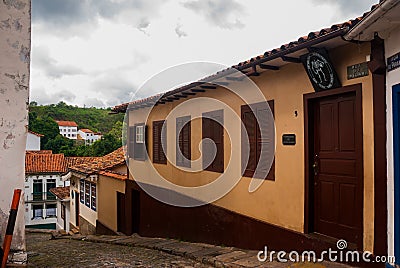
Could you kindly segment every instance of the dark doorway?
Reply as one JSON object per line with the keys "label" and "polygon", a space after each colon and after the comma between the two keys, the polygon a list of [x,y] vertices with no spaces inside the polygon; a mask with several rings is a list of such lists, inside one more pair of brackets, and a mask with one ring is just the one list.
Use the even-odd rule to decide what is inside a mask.
{"label": "dark doorway", "polygon": [[306,178],[308,178],[308,193],[306,197],[309,208],[309,232],[314,232],[340,239],[344,239],[351,243],[355,243],[358,247],[362,249],[363,231],[363,188],[362,123],[361,91],[353,90],[361,86],[345,88],[313,94],[315,98],[309,99],[305,98],[307,107],[308,119],[306,123],[308,147],[306,159],[308,160]]}
{"label": "dark doorway", "polygon": [[133,233],[137,233],[139,232],[140,218],[140,192],[136,190],[132,190],[132,231]]}
{"label": "dark doorway", "polygon": [[79,227],[79,217],[80,213],[79,206],[80,199],[79,198],[79,193],[75,192],[75,216],[76,214],[75,219],[75,223],[76,227]]}
{"label": "dark doorway", "polygon": [[117,231],[120,232],[124,232],[126,231],[125,224],[126,219],[125,212],[125,194],[118,192],[117,193]]}

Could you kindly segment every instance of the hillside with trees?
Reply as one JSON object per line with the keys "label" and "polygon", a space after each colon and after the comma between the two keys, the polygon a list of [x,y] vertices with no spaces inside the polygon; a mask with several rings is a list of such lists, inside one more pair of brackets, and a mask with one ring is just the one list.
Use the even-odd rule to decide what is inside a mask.
{"label": "hillside with trees", "polygon": [[[31,102],[29,106],[29,130],[45,135],[41,138],[41,149],[51,150],[55,153],[63,153],[67,156],[102,156],[120,147],[122,143],[121,137],[124,115],[120,114],[110,115],[111,109],[97,108],[93,107],[87,108],[69,105],[63,102],[57,104],[43,105],[39,105],[35,102]],[[94,145],[86,146],[76,141],[66,138],[59,134],[59,129],[56,120],[75,121],[78,125],[78,129],[88,128],[94,132],[101,132],[103,135],[102,139],[92,144]]]}

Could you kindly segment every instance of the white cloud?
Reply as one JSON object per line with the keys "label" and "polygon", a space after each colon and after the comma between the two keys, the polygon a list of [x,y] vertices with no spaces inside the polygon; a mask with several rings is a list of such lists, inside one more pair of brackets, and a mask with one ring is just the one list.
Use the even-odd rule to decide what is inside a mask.
{"label": "white cloud", "polygon": [[[171,66],[187,62],[198,61],[216,62],[230,66],[305,35],[309,33],[358,16],[369,9],[370,0],[356,4],[349,3],[348,7],[341,5],[344,1],[290,0],[284,2],[251,0],[238,2],[233,0],[190,0],[172,1],[150,0],[32,0],[32,48],[31,99],[43,103],[56,103],[62,100],[73,104],[111,106],[129,100],[137,88],[153,75]],[[137,97],[144,97],[167,89],[160,85],[155,88],[138,92]]]}

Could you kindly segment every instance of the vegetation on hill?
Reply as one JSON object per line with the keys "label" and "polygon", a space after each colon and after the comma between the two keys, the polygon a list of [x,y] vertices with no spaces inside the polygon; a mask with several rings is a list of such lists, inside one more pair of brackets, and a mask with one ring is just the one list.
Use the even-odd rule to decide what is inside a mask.
{"label": "vegetation on hill", "polygon": [[[45,135],[41,139],[41,149],[51,150],[55,153],[63,153],[67,156],[101,156],[109,153],[120,147],[122,143],[121,140],[123,114],[110,115],[110,108],[105,109],[92,107],[90,108],[85,108],[69,105],[63,102],[48,105],[40,106],[35,102],[31,102],[29,108],[29,130]],[[68,139],[59,134],[59,129],[55,120],[75,121],[78,125],[78,129],[87,128],[95,132],[101,132],[103,135],[102,139],[89,146],[86,146],[78,141]]]}

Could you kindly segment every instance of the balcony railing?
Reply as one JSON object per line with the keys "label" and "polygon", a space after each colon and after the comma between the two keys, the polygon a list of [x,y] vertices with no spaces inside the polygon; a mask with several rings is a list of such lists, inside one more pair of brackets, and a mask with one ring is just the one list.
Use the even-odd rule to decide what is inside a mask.
{"label": "balcony railing", "polygon": [[33,193],[32,194],[32,198],[29,200],[27,201],[46,201],[51,200],[49,201],[56,200],[56,196],[53,193],[49,192],[35,192]]}

